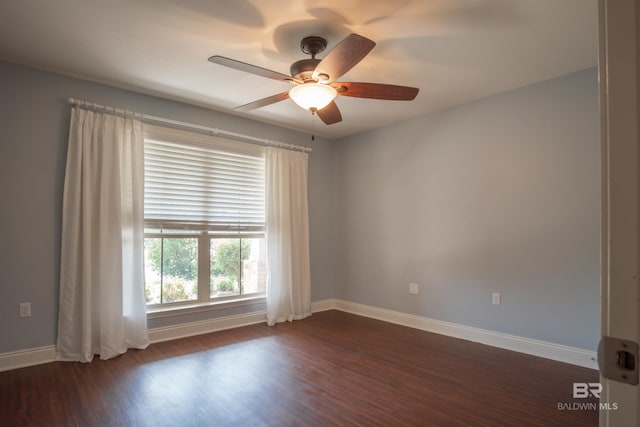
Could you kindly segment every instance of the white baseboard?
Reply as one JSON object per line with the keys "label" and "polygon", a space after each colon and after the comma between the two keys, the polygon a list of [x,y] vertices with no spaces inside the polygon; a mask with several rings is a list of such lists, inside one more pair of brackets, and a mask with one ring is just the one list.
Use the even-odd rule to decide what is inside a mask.
{"label": "white baseboard", "polygon": [[56,346],[45,346],[36,348],[3,353],[0,356],[0,372],[10,370],[47,363],[54,362],[56,354]]}
{"label": "white baseboard", "polygon": [[598,369],[596,352],[549,342],[537,340],[453,323],[365,305],[334,299],[322,303],[323,307],[333,303],[333,308],[342,311],[409,327],[484,344],[496,347],[576,365],[593,369]]}
{"label": "white baseboard", "polygon": [[325,299],[327,300],[323,300],[312,302],[311,305],[311,309],[312,313],[315,313],[329,310],[336,309],[336,299]]}
{"label": "white baseboard", "polygon": [[148,332],[150,342],[154,343],[176,339],[218,331],[256,324],[266,322],[266,312],[264,310],[237,315],[227,316],[195,322],[186,323],[164,327],[152,328]]}
{"label": "white baseboard", "polygon": [[[334,309],[409,327],[484,344],[589,368],[597,369],[596,352],[563,345],[496,332],[380,308],[336,299],[328,299],[311,303],[313,313]],[[155,343],[239,327],[266,322],[266,311],[255,312],[169,326],[149,329],[149,338],[151,343]],[[55,361],[56,349],[54,345],[0,354],[0,372],[13,369],[47,363]]]}
{"label": "white baseboard", "polygon": [[[154,343],[234,328],[259,323],[266,322],[266,311],[259,311],[240,315],[228,316],[197,322],[187,323],[165,327],[161,327],[149,329],[148,333],[150,342]],[[56,361],[56,347],[53,345],[43,347],[21,350],[12,352],[0,353],[0,372],[10,370],[52,362]]]}

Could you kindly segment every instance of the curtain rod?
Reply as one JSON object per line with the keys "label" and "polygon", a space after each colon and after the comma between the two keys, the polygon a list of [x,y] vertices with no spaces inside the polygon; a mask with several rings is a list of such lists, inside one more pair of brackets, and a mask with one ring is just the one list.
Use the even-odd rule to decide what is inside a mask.
{"label": "curtain rod", "polygon": [[245,140],[248,142],[292,150],[306,152],[312,152],[311,148],[253,136],[195,124],[132,111],[81,100],[70,97],[67,102],[71,105],[89,109],[102,110],[107,113],[126,116],[128,114],[138,117],[144,122],[153,122],[173,125],[192,130],[208,133],[212,135],[224,135]]}

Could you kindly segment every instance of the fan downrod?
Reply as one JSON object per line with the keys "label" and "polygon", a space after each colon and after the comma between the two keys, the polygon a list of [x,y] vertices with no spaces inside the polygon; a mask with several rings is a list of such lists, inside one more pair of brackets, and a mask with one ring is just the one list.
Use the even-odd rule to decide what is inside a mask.
{"label": "fan downrod", "polygon": [[304,82],[315,81],[312,77],[313,73],[320,61],[320,59],[316,59],[315,56],[326,48],[328,42],[324,38],[317,36],[309,36],[302,39],[300,45],[302,52],[312,56],[308,58],[294,62],[291,66],[290,69],[291,76]]}

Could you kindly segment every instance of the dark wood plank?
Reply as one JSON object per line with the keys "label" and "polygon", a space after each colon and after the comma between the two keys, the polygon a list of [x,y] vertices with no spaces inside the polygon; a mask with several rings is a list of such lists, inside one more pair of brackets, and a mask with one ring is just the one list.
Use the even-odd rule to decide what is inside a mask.
{"label": "dark wood plank", "polygon": [[152,345],[145,351],[131,351],[115,359],[84,364],[59,362],[0,373],[0,418],[2,426],[112,426],[237,425],[246,426],[329,425],[562,426],[597,426],[599,414],[594,410],[558,410],[558,403],[597,403],[592,399],[572,400],[572,383],[577,382],[598,382],[596,371],[460,340],[335,311],[327,311],[298,322],[274,326],[256,325]]}

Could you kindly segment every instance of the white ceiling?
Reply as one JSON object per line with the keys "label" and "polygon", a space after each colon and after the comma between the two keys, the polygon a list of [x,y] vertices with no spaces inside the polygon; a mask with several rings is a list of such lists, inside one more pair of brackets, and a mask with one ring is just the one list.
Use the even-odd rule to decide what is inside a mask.
{"label": "white ceiling", "polygon": [[[597,8],[594,0],[225,0],[3,0],[0,4],[0,59],[54,71],[189,103],[299,130],[310,131],[313,125],[316,135],[339,138],[597,65]],[[421,91],[413,102],[372,100],[341,97],[336,100],[343,115],[343,122],[327,126],[288,100],[247,113],[232,112],[233,108],[254,100],[288,90],[287,84],[233,70],[206,61],[213,54],[222,55],[287,74],[291,63],[306,56],[298,49],[301,38],[308,35],[324,36],[329,42],[328,50],[350,33],[357,33],[376,41],[377,45],[369,55],[339,80],[386,83],[418,87]]]}

